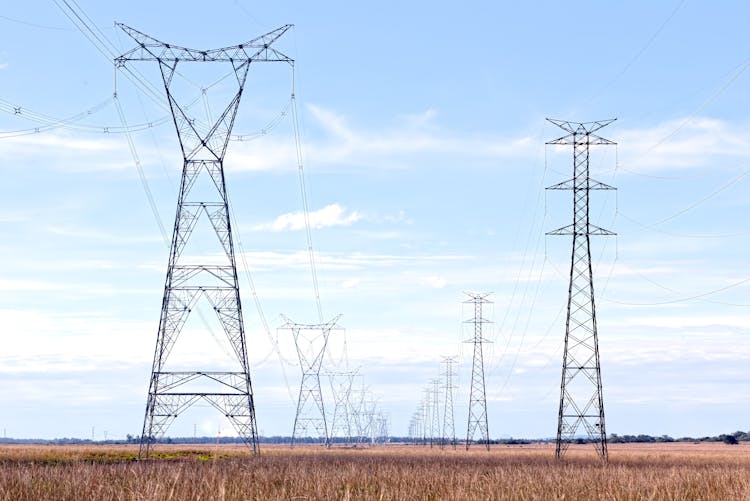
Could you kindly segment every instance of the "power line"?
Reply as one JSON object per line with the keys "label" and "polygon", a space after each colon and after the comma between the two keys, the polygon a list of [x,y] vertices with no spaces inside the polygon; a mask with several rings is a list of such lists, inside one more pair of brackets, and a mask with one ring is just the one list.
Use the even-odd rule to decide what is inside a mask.
{"label": "power line", "polygon": [[685,0],[680,0],[679,2],[667,17],[660,25],[657,29],[640,48],[617,74],[588,100],[590,101],[609,88],[631,68],[653,43],[681,8],[685,2]]}
{"label": "power line", "polygon": [[3,19],[7,21],[32,27],[37,28],[49,30],[60,31],[73,31],[72,29],[68,28],[52,26],[44,25],[10,17],[4,15],[0,15],[0,19]]}
{"label": "power line", "polygon": [[724,191],[738,183],[750,174],[750,168],[718,188],[693,203],[669,216],[652,223],[640,223],[631,218],[619,213],[625,218],[647,228],[653,228],[675,219],[708,201]]}
{"label": "power line", "polygon": [[[627,302],[618,300],[611,298],[606,298],[605,300],[613,303],[628,306],[658,306],[686,302],[707,297],[731,289],[735,288],[750,282],[750,278],[746,278],[716,289],[702,293],[686,297],[663,301],[645,303]],[[744,305],[736,305],[740,307]]]}
{"label": "power line", "polygon": [[319,321],[323,322],[323,312],[321,303],[314,251],[312,241],[311,226],[310,224],[308,198],[303,166],[301,143],[295,93],[293,87],[291,100],[292,104],[292,117],[295,139],[295,148],[297,161],[299,182],[304,216],[308,252],[315,298]]}

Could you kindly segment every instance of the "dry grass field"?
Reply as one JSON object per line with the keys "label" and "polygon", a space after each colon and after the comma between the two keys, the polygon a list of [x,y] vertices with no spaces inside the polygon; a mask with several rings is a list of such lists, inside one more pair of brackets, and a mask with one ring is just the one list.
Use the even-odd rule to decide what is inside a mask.
{"label": "dry grass field", "polygon": [[345,499],[411,500],[446,499],[587,499],[750,500],[750,444],[739,445],[677,443],[640,445],[610,445],[610,462],[605,467],[598,462],[591,447],[570,449],[566,461],[558,464],[549,445],[496,446],[488,453],[482,449],[458,450],[393,445],[360,449],[326,449],[311,447],[264,446],[260,457],[249,458],[243,448],[236,446],[159,446],[159,461],[133,462],[137,450],[132,446],[0,446],[0,499],[10,501],[45,500],[268,500]]}

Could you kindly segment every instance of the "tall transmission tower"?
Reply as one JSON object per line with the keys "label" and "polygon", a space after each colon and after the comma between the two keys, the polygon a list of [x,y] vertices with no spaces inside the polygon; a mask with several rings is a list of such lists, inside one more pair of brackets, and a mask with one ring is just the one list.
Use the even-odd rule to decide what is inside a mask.
{"label": "tall transmission tower", "polygon": [[287,322],[278,329],[291,329],[299,359],[302,375],[292,437],[292,446],[300,437],[311,437],[307,434],[313,429],[316,433],[316,438],[322,438],[326,446],[330,445],[320,379],[320,372],[328,341],[331,330],[342,328],[336,324],[342,315],[338,315],[328,322],[320,324],[304,324],[296,323],[282,315]]}
{"label": "tall transmission tower", "polygon": [[448,442],[454,449],[456,446],[456,440],[454,418],[454,414],[453,391],[455,387],[453,383],[454,374],[453,367],[457,357],[444,357],[443,362],[445,369],[443,374],[444,378],[444,387],[445,393],[442,438],[441,442],[443,446]]}
{"label": "tall transmission tower", "polygon": [[590,235],[615,235],[612,232],[591,224],[589,218],[589,190],[614,190],[612,186],[591,179],[589,173],[589,146],[594,145],[612,145],[617,144],[592,133],[612,123],[615,119],[593,122],[581,123],[547,119],[552,123],[566,131],[567,135],[546,143],[554,145],[573,145],[573,178],[546,188],[552,190],[571,190],[573,194],[573,223],[548,233],[550,235],[573,235],[567,313],[556,445],[556,457],[561,460],[569,445],[578,438],[577,433],[582,426],[589,441],[593,443],[601,460],[607,462],[607,444],[603,400],[590,245]]}
{"label": "tall transmission tower", "polygon": [[467,434],[466,446],[467,451],[478,429],[482,440],[489,451],[489,438],[483,353],[483,343],[492,342],[483,337],[483,325],[492,322],[483,317],[483,305],[493,303],[487,299],[492,294],[491,292],[477,293],[465,292],[470,299],[463,303],[473,305],[473,318],[464,322],[473,325],[473,337],[464,342],[473,343],[473,358]]}
{"label": "tall transmission tower", "polygon": [[[248,359],[223,162],[250,66],[253,62],[285,62],[293,66],[293,60],[270,46],[292,26],[286,25],[241,45],[209,50],[196,50],[164,43],[125,25],[117,24],[138,45],[114,60],[118,68],[135,61],[152,61],[158,64],[183,156],[183,167],[163,296],[162,307],[138,458],[148,458],[150,448],[164,433],[178,415],[200,400],[204,400],[228,418],[238,434],[255,454],[259,451],[254,402]],[[207,301],[217,316],[237,360],[237,371],[170,371],[165,369],[165,363],[189,315],[202,302]],[[237,90],[216,121],[204,127],[190,115],[189,105],[176,92],[173,79],[180,65],[201,62],[223,63],[233,70]],[[219,263],[193,262],[183,252],[199,220],[207,219],[219,239],[214,242],[221,257]],[[202,190],[192,189],[201,184]]]}

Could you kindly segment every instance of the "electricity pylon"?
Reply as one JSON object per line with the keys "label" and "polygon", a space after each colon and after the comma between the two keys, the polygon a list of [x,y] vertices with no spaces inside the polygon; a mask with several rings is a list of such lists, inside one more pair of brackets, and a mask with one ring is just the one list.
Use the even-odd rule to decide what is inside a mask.
{"label": "electricity pylon", "polygon": [[331,422],[331,429],[330,436],[332,440],[338,437],[343,437],[347,444],[351,444],[352,440],[351,405],[351,395],[354,378],[357,372],[343,372],[339,373],[329,373],[328,376],[334,403],[334,410]]}
{"label": "electricity pylon", "polygon": [[342,328],[336,324],[342,315],[338,315],[328,322],[320,324],[304,324],[296,323],[282,315],[287,322],[278,329],[291,329],[299,359],[302,375],[292,437],[292,446],[298,438],[312,436],[307,434],[311,429],[317,433],[316,438],[323,439],[325,446],[330,445],[320,379],[320,372],[328,341],[331,330]]}
{"label": "electricity pylon", "polygon": [[432,437],[430,445],[433,446],[433,443],[440,445],[444,442],[441,436],[440,418],[439,407],[439,396],[440,378],[435,378],[430,380],[433,387],[432,390],[432,408],[431,435]]}
{"label": "electricity pylon", "polygon": [[492,303],[487,299],[492,292],[478,293],[465,292],[471,298],[463,303],[473,305],[474,317],[464,321],[473,325],[473,337],[465,342],[473,344],[473,359],[468,421],[466,447],[468,449],[478,428],[487,449],[490,450],[489,441],[487,406],[483,354],[483,343],[492,342],[482,336],[483,324],[493,323],[483,317],[483,305]]}
{"label": "electricity pylon", "polygon": [[413,417],[414,423],[414,444],[417,445],[421,444],[424,435],[423,433],[424,403],[420,401],[420,403]]}
{"label": "electricity pylon", "polygon": [[573,145],[573,178],[546,188],[552,190],[571,190],[573,194],[573,223],[548,233],[548,235],[573,235],[567,313],[556,445],[556,458],[561,460],[570,443],[579,438],[576,434],[582,425],[588,440],[593,443],[601,460],[607,462],[607,447],[596,317],[590,243],[590,235],[615,235],[611,232],[589,222],[589,190],[614,190],[612,186],[591,179],[589,175],[589,146],[594,145],[612,145],[617,144],[592,133],[612,123],[615,119],[593,122],[581,123],[547,119],[569,134],[547,143],[554,145]]}
{"label": "electricity pylon", "polygon": [[[130,61],[152,61],[158,64],[183,156],[183,168],[163,297],[162,307],[138,458],[148,458],[151,446],[160,438],[178,415],[201,399],[207,402],[228,418],[238,434],[255,455],[259,451],[253,393],[251,383],[223,163],[227,147],[251,63],[260,62],[285,62],[293,65],[293,60],[270,46],[292,26],[286,25],[241,45],[209,50],[196,50],[164,43],[125,25],[117,25],[136,42],[137,46],[115,59],[116,67],[123,67]],[[165,371],[165,363],[188,317],[201,300],[207,301],[214,311],[229,341],[239,370],[229,371]],[[225,63],[233,70],[237,90],[216,121],[203,128],[190,114],[190,109],[183,96],[177,96],[173,78],[179,66],[199,62]],[[207,219],[218,237],[214,244],[219,254],[219,264],[208,264],[204,261],[192,262],[183,253],[197,222]],[[202,185],[204,189],[192,190],[197,185]]]}
{"label": "electricity pylon", "polygon": [[444,381],[445,398],[444,405],[444,411],[442,437],[441,443],[443,446],[447,443],[451,444],[455,449],[456,443],[454,416],[453,390],[455,387],[453,384],[453,365],[455,362],[455,357],[443,357],[443,363],[445,364]]}
{"label": "electricity pylon", "polygon": [[424,445],[430,444],[429,445],[431,448],[433,444],[433,440],[432,431],[433,433],[431,417],[433,412],[431,400],[431,388],[428,386],[424,388],[424,426],[423,430],[424,436]]}

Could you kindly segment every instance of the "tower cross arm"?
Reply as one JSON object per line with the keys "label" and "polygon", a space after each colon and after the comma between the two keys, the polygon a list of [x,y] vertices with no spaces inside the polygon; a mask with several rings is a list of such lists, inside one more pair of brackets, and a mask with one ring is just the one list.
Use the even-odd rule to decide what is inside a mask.
{"label": "tower cross arm", "polygon": [[324,330],[328,331],[338,329],[343,329],[343,327],[339,326],[338,323],[343,314],[339,314],[327,322],[319,324],[304,324],[295,322],[285,315],[281,314],[281,318],[286,322],[278,328],[283,329],[287,329]]}
{"label": "tower cross arm", "polygon": [[571,190],[578,189],[601,190],[616,190],[617,188],[602,182],[591,179],[588,180],[588,185],[583,187],[579,186],[576,186],[574,179],[570,179],[550,186],[545,189],[550,190]]}
{"label": "tower cross arm", "polygon": [[294,25],[288,24],[280,27],[272,31],[239,45],[207,50],[192,49],[165,43],[126,25],[121,23],[114,23],[135,41],[138,45],[115,59],[115,63],[120,67],[128,61],[174,61],[213,62],[219,61],[232,62],[286,62],[293,65],[294,60],[270,46]]}
{"label": "tower cross arm", "polygon": [[580,145],[584,144],[591,145],[614,145],[618,144],[615,142],[590,133],[572,133],[547,142],[546,145]]}
{"label": "tower cross arm", "polygon": [[563,129],[571,134],[590,134],[608,125],[617,120],[616,118],[604,120],[588,122],[574,122],[556,119],[546,118],[546,120]]}
{"label": "tower cross arm", "polygon": [[559,138],[547,142],[548,145],[569,145],[573,144],[602,145],[613,145],[617,143],[608,140],[592,133],[608,125],[618,119],[612,119],[589,122],[573,122],[548,118],[546,120],[569,133]]}
{"label": "tower cross arm", "polygon": [[572,235],[581,235],[604,236],[611,236],[616,235],[616,233],[592,224],[589,224],[587,229],[584,231],[577,230],[575,225],[571,224],[546,233],[549,236]]}

